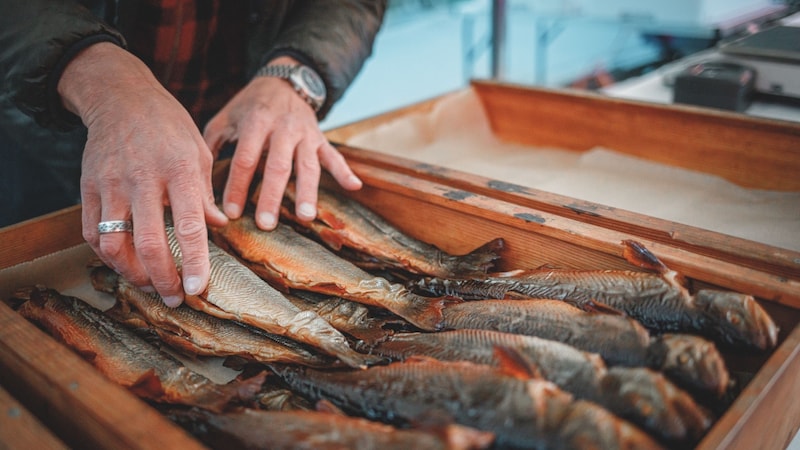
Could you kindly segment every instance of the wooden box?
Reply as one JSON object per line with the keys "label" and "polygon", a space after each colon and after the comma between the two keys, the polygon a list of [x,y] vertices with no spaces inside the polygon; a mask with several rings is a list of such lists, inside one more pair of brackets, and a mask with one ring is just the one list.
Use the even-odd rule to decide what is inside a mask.
{"label": "wooden box", "polygon": [[[637,239],[698,286],[714,286],[754,294],[781,326],[778,348],[767,354],[725,354],[730,368],[754,372],[755,376],[697,447],[701,449],[784,449],[800,427],[800,304],[800,253],[483,177],[356,148],[339,145],[366,186],[352,196],[380,212],[405,232],[454,253],[464,253],[494,237],[503,237],[508,245],[500,268],[536,267],[547,264],[578,268],[634,268],[621,257],[623,239]],[[686,107],[656,106],[589,95],[474,81],[470,88],[477,91],[490,117],[493,132],[502,139],[534,145],[554,145],[579,152],[599,143],[661,163],[701,169],[751,187],[800,191],[800,125],[768,121]],[[35,424],[19,424],[27,429],[48,428],[54,436],[74,447],[125,448],[196,448],[198,443],[137,398],[102,378],[89,365],[0,303],[0,385],[11,396],[0,396],[3,405],[12,404]],[[73,248],[83,257],[80,207],[74,207],[0,230],[0,273],[36,263],[38,258]],[[331,141],[340,142],[353,133],[434,105],[441,99],[434,100],[327,132]],[[0,425],[0,444],[23,447],[31,442]],[[587,118],[600,114],[605,118],[602,127]],[[24,285],[36,278],[34,273],[15,280]],[[0,285],[0,294],[5,295],[15,286]],[[547,124],[530,128],[529,123]],[[79,257],[75,265],[86,263]]]}

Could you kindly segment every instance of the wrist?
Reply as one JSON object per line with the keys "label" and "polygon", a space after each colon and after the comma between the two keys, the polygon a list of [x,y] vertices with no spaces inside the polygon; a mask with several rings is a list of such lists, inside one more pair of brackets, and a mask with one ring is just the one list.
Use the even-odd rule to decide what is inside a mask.
{"label": "wrist", "polygon": [[302,64],[292,57],[283,55],[271,60],[256,72],[255,77],[275,77],[283,79],[291,86],[304,101],[310,105],[314,112],[318,112],[324,104],[327,96],[327,89],[324,81],[317,72],[310,67]]}

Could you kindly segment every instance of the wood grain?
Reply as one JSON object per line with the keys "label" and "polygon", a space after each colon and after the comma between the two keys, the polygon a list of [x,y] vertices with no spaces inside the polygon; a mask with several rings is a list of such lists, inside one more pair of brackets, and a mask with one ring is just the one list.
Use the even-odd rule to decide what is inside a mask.
{"label": "wood grain", "polygon": [[29,411],[8,392],[0,387],[0,448],[10,450],[19,449],[56,450],[70,448],[55,436]]}

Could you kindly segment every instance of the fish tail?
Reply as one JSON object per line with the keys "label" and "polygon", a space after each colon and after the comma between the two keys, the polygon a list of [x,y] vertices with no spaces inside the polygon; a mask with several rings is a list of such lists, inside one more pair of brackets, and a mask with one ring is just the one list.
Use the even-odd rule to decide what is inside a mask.
{"label": "fish tail", "polygon": [[496,238],[475,249],[468,254],[454,257],[455,266],[452,275],[467,275],[477,273],[484,274],[494,267],[495,261],[500,258],[500,253],[505,247],[505,242],[503,238]]}

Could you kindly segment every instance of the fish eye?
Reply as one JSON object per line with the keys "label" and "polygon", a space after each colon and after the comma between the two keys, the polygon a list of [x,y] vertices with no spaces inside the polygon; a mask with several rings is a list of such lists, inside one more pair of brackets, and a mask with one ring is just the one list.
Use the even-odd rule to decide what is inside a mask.
{"label": "fish eye", "polygon": [[729,311],[726,316],[728,322],[733,325],[737,326],[743,322],[742,317],[740,314],[733,312]]}

